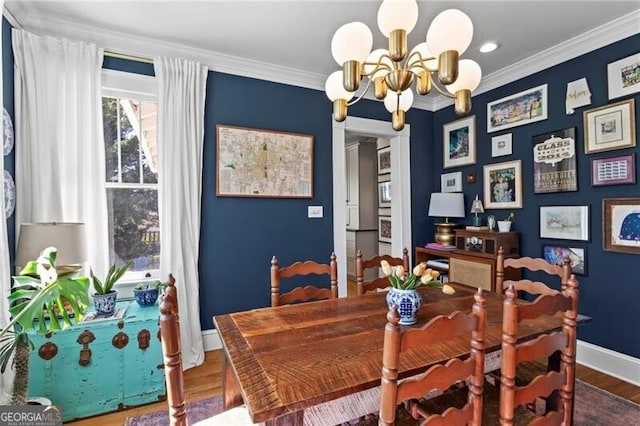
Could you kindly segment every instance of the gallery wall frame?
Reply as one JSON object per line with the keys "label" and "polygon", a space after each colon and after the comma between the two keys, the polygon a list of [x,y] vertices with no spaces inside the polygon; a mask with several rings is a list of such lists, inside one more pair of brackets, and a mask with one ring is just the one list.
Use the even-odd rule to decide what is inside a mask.
{"label": "gallery wall frame", "polygon": [[564,245],[550,244],[542,244],[542,258],[549,263],[556,265],[563,266],[564,258],[568,256],[570,260],[572,273],[579,275],[587,275],[587,252],[585,247],[577,247]]}
{"label": "gallery wall frame", "polygon": [[487,104],[487,133],[498,131],[547,119],[547,84],[543,84],[491,102]]}
{"label": "gallery wall frame", "polygon": [[378,174],[380,175],[392,172],[391,171],[391,147],[387,146],[378,150],[377,153]]}
{"label": "gallery wall frame", "polygon": [[441,192],[462,192],[462,172],[453,172],[451,173],[441,174]]}
{"label": "gallery wall frame", "polygon": [[521,160],[515,160],[506,162],[485,165],[483,169],[484,209],[505,209],[522,208],[523,202]]}
{"label": "gallery wall frame", "polygon": [[589,241],[589,205],[583,206],[540,206],[540,238],[564,239],[571,240]]}
{"label": "gallery wall frame", "polygon": [[610,100],[640,92],[640,53],[635,54],[611,63],[607,64],[608,99]]}
{"label": "gallery wall frame", "polygon": [[634,147],[636,146],[635,125],[635,99],[629,99],[588,110],[583,112],[585,154]]}
{"label": "gallery wall frame", "polygon": [[576,144],[575,140],[576,131],[575,126],[539,135],[533,136],[533,173],[534,193],[550,193],[578,191],[577,163]]}
{"label": "gallery wall frame", "polygon": [[383,216],[378,216],[378,241],[383,242],[392,243],[392,222],[391,217]]}
{"label": "gallery wall frame", "polygon": [[392,202],[391,193],[391,181],[378,182],[378,207],[381,208],[391,207],[391,200]]}
{"label": "gallery wall frame", "polygon": [[602,200],[603,234],[603,250],[613,252],[640,254],[640,198],[611,198]]}
{"label": "gallery wall frame", "polygon": [[443,125],[443,168],[448,168],[474,164],[476,163],[476,139],[475,116],[470,116]]}
{"label": "gallery wall frame", "polygon": [[512,154],[512,133],[509,133],[501,135],[495,136],[491,138],[492,149],[491,153],[492,157],[496,157],[510,155]]}
{"label": "gallery wall frame", "polygon": [[635,157],[635,153],[619,156],[595,159],[591,159],[591,182],[592,186],[618,185],[627,184],[636,184]]}
{"label": "gallery wall frame", "polygon": [[[217,135],[216,142],[216,195],[223,197],[299,198],[313,198],[313,149],[314,137],[310,135],[224,125],[218,124],[216,128]],[[262,173],[254,173],[259,168]],[[273,178],[281,175],[280,179]]]}

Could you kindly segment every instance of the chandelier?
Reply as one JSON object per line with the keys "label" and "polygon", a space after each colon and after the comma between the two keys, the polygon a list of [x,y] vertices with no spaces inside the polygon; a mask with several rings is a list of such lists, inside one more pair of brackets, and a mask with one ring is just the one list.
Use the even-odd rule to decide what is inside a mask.
{"label": "chandelier", "polygon": [[367,89],[355,100],[351,101],[363,78],[368,77],[367,88],[373,82],[375,99],[384,100],[384,105],[392,115],[393,130],[399,131],[404,128],[406,111],[412,106],[414,97],[412,87],[415,79],[417,94],[426,95],[434,88],[443,95],[455,99],[455,110],[458,115],[467,115],[471,109],[471,92],[477,88],[481,78],[481,67],[471,59],[458,59],[470,45],[473,34],[473,23],[467,15],[456,9],[444,10],[433,19],[426,36],[426,41],[418,44],[407,55],[407,35],[415,27],[418,17],[418,6],[416,0],[383,0],[378,11],[377,21],[380,30],[389,40],[389,48],[372,50],[373,36],[368,27],[362,22],[353,22],[343,25],[335,32],[331,44],[332,55],[342,69],[331,74],[325,82],[325,92],[333,104],[333,118],[340,123],[347,117],[347,107],[361,99]]}

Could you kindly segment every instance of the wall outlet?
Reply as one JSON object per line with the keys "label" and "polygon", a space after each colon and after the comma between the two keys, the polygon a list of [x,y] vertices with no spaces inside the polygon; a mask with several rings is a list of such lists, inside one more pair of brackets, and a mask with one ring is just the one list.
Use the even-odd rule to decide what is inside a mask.
{"label": "wall outlet", "polygon": [[322,218],[323,216],[323,206],[308,206],[308,218]]}

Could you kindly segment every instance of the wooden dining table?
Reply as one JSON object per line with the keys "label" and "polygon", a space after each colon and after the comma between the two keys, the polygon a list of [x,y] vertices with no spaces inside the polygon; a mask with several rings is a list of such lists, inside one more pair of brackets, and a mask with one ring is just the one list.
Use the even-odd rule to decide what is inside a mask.
{"label": "wooden dining table", "polygon": [[[366,295],[252,310],[215,316],[214,322],[223,346],[223,397],[225,410],[245,403],[254,423],[264,422],[268,425],[304,425],[305,412],[357,395],[365,395],[380,387],[384,330],[387,320],[386,291]],[[401,357],[399,379],[412,376],[435,364],[453,357],[466,357],[469,352],[469,340],[458,338],[442,343],[436,343],[408,352]],[[445,295],[440,289],[420,288],[423,303],[418,315],[418,327],[440,314],[448,315],[455,311],[471,312],[474,289],[466,286],[452,284],[456,291],[454,295]],[[486,292],[487,321],[485,339],[485,354],[501,349],[502,318],[502,295]],[[561,317],[543,317],[521,324],[518,330],[518,342],[535,338],[541,334],[562,329]],[[352,401],[327,411],[334,413],[353,405]],[[344,413],[345,421],[367,413]]]}

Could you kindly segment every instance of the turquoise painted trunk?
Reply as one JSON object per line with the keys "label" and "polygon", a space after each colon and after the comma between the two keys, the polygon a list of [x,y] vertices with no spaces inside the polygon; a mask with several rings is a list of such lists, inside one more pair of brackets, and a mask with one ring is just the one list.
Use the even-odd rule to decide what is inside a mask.
{"label": "turquoise painted trunk", "polygon": [[[45,396],[62,409],[64,421],[91,416],[166,399],[166,395],[162,351],[159,336],[159,311],[157,305],[141,308],[135,301],[117,302],[115,317],[107,319],[97,318],[83,322],[47,337],[31,332],[30,336],[35,346],[30,357],[29,397]],[[91,319],[93,308],[89,306],[87,319]]]}

